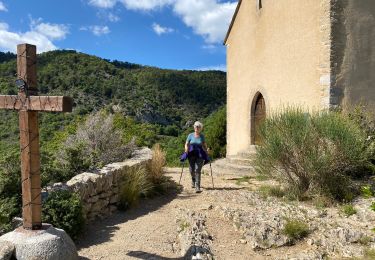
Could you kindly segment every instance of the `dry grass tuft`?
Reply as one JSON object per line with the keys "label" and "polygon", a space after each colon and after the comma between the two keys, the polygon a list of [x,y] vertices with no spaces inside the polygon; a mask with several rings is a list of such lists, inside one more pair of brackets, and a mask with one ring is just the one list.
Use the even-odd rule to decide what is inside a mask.
{"label": "dry grass tuft", "polygon": [[149,174],[152,182],[157,185],[164,181],[164,172],[163,168],[166,164],[166,157],[165,152],[161,149],[160,144],[155,144],[152,150],[153,152],[153,156],[152,160],[148,163],[147,168]]}

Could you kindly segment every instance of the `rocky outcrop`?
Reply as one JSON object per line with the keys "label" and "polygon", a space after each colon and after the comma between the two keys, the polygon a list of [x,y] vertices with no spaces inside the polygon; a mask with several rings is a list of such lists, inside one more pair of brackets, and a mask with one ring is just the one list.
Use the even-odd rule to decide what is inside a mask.
{"label": "rocky outcrop", "polygon": [[14,252],[15,248],[13,244],[13,243],[6,241],[0,241],[0,260],[9,260],[11,259]]}
{"label": "rocky outcrop", "polygon": [[272,197],[265,199],[255,192],[243,192],[239,192],[239,196],[234,197],[229,192],[225,194],[221,193],[221,199],[229,202],[230,200],[249,205],[249,207],[237,207],[233,206],[229,203],[225,206],[214,207],[226,219],[232,221],[233,225],[238,231],[242,233],[244,243],[247,243],[252,249],[261,251],[291,245],[292,241],[283,232],[285,225],[288,220],[297,220],[307,224],[309,228],[309,233],[307,237],[298,242],[306,245],[307,251],[296,254],[291,254],[279,259],[322,259],[326,256],[333,257],[362,257],[366,248],[375,248],[375,239],[372,229],[375,225],[375,212],[370,210],[370,206],[374,199],[358,199],[352,203],[357,213],[347,218],[340,210],[340,208],[332,208],[318,209],[312,205],[301,203],[288,202]]}
{"label": "rocky outcrop", "polygon": [[47,197],[49,193],[58,190],[68,190],[72,192],[76,192],[80,196],[83,207],[84,215],[88,221],[93,220],[98,217],[104,217],[111,214],[117,209],[117,205],[119,201],[119,191],[123,177],[134,168],[146,165],[148,161],[152,159],[152,151],[148,148],[143,148],[134,152],[132,158],[119,163],[113,163],[106,166],[95,173],[87,172],[74,176],[73,178],[65,183],[56,183],[44,189],[43,199]]}
{"label": "rocky outcrop", "polygon": [[187,210],[181,210],[179,219],[176,221],[179,225],[178,230],[178,239],[181,251],[181,256],[185,259],[209,260],[213,259],[213,255],[211,251],[210,245],[212,242],[212,238],[207,231],[206,224],[206,219],[208,217],[204,214]]}

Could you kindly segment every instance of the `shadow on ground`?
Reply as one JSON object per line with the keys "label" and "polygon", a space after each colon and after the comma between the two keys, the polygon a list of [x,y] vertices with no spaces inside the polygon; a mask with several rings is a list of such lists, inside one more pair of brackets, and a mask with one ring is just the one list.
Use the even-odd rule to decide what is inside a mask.
{"label": "shadow on ground", "polygon": [[181,188],[173,180],[173,187],[166,194],[158,196],[148,199],[142,199],[138,206],[125,211],[119,211],[110,216],[109,216],[102,220],[98,219],[90,223],[86,226],[85,230],[80,238],[76,241],[76,245],[78,250],[89,247],[93,245],[100,244],[105,242],[110,241],[114,234],[119,228],[117,225],[137,218],[157,210],[163,206],[169,203],[177,197],[180,192],[181,194]]}
{"label": "shadow on ground", "polygon": [[197,246],[193,246],[189,248],[184,256],[176,258],[173,258],[163,257],[156,254],[149,253],[142,251],[129,251],[126,256],[130,256],[138,259],[151,260],[179,260],[192,259],[193,254],[197,251],[204,252],[207,250],[205,249]]}

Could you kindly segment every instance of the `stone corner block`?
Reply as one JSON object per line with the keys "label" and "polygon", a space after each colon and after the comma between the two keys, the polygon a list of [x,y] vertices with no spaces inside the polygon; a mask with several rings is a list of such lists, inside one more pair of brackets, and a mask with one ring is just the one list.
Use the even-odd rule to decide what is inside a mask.
{"label": "stone corner block", "polygon": [[77,250],[75,245],[71,238],[63,230],[55,228],[47,224],[43,224],[43,229],[34,231],[26,230],[21,227],[0,237],[0,243],[11,243],[14,247],[14,256],[19,260],[35,259],[46,260],[78,260],[78,255]]}

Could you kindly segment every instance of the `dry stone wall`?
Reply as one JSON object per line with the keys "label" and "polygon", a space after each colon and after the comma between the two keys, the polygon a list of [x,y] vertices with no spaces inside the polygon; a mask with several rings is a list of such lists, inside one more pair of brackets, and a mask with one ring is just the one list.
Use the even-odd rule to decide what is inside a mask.
{"label": "dry stone wall", "polygon": [[117,205],[119,201],[119,191],[122,179],[128,172],[137,167],[144,166],[152,159],[152,151],[148,148],[143,148],[134,152],[132,158],[125,160],[124,162],[114,163],[107,165],[95,173],[87,172],[74,176],[73,178],[65,183],[56,183],[46,188],[44,191],[43,197],[47,197],[49,193],[58,190],[68,190],[72,192],[76,192],[80,196],[83,206],[84,215],[87,220],[91,221],[98,217],[104,217],[111,214],[117,209]]}

